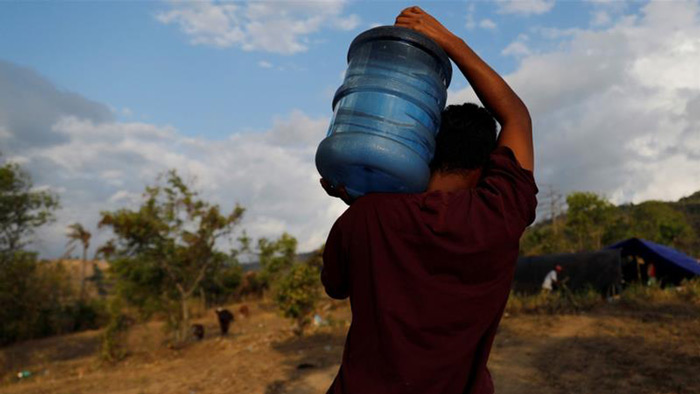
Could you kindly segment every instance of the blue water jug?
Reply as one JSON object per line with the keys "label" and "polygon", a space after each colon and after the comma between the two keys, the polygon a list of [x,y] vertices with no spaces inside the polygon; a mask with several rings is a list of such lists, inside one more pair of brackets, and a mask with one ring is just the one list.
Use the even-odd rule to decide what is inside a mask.
{"label": "blue water jug", "polygon": [[333,115],[327,136],[320,144],[316,153],[316,165],[320,174],[334,186],[345,185],[350,196],[357,197],[369,192],[390,192],[411,193],[425,191],[430,175],[429,164],[434,154],[435,136],[438,131],[452,73],[450,60],[440,46],[427,37],[411,29],[392,26],[381,26],[363,32],[352,41],[348,53],[348,66],[343,83],[336,92],[333,101]]}

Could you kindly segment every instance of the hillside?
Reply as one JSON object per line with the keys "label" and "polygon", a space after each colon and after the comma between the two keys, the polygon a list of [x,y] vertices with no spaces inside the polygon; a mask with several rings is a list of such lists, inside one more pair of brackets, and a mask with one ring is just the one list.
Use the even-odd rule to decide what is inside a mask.
{"label": "hillside", "polygon": [[[571,193],[578,195],[578,205],[574,220],[570,218],[571,207],[565,210],[561,196],[551,192],[540,197],[539,203],[542,208],[537,222],[527,229],[521,242],[521,253],[525,255],[568,253],[584,250],[595,250],[631,237],[638,237],[673,247],[691,256],[700,257],[700,191],[676,201],[647,200],[636,204],[628,203],[615,206],[607,201],[604,197],[591,193]],[[554,218],[550,216],[551,212],[558,213]]]}
{"label": "hillside", "polygon": [[700,191],[699,191],[687,197],[682,198],[676,202],[670,203],[671,206],[680,211],[684,212],[685,215],[695,231],[696,235],[700,236]]}
{"label": "hillside", "polygon": [[[205,339],[177,349],[169,349],[162,345],[163,335],[158,321],[133,329],[130,338],[131,355],[123,362],[113,365],[99,363],[95,356],[100,332],[92,331],[17,344],[0,350],[0,391],[6,394],[30,394],[54,393],[147,394],[162,393],[221,394],[225,393],[298,394],[324,393],[337,371],[350,318],[348,303],[326,300],[321,314],[333,324],[315,328],[305,338],[296,338],[289,332],[289,322],[279,317],[268,302],[248,302],[252,316],[247,319],[238,318],[229,337],[219,338],[212,311],[197,320],[206,327]],[[498,394],[552,394],[559,393],[588,394],[700,393],[700,379],[696,370],[700,360],[700,306],[649,302],[641,310],[614,304],[603,305],[589,313],[576,315],[506,315],[501,325],[489,364]],[[32,371],[31,377],[20,380],[15,375],[22,370]],[[228,306],[236,312],[240,304]]]}

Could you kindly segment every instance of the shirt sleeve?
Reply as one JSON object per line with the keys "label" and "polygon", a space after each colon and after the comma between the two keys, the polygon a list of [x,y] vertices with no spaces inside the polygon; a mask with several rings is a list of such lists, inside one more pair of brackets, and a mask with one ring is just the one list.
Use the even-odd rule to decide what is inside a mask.
{"label": "shirt sleeve", "polygon": [[538,191],[532,172],[521,167],[510,148],[505,146],[498,146],[491,154],[477,189],[479,194],[491,208],[501,214],[510,233],[519,237],[524,229],[534,221],[537,204],[536,195]]}
{"label": "shirt sleeve", "polygon": [[330,232],[324,248],[323,257],[323,264],[321,272],[321,280],[329,297],[336,299],[343,299],[349,296],[348,260],[346,251],[343,245],[342,227],[341,223],[342,215],[335,223]]}

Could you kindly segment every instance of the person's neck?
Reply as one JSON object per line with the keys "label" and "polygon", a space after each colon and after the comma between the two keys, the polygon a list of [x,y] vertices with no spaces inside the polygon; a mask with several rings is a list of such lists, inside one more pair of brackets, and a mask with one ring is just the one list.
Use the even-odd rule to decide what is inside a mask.
{"label": "person's neck", "polygon": [[481,176],[481,169],[479,169],[450,172],[444,172],[436,171],[431,176],[427,190],[428,192],[435,191],[451,192],[453,191],[472,188],[476,186]]}

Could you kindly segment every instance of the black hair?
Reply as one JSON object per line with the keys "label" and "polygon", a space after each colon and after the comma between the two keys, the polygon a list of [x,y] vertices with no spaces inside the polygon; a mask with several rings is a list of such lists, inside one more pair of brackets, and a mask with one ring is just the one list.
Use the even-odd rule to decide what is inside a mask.
{"label": "black hair", "polygon": [[435,154],[430,164],[431,171],[450,172],[480,168],[484,166],[496,145],[496,122],[493,116],[484,108],[473,103],[465,103],[460,105],[451,105],[443,109],[440,129],[436,138],[436,147]]}

